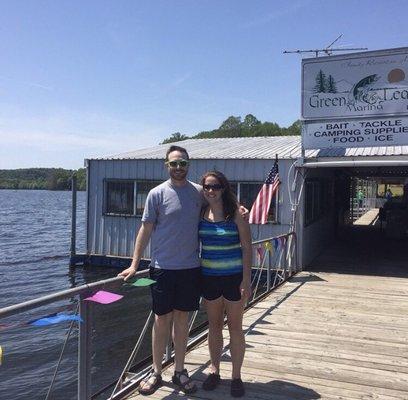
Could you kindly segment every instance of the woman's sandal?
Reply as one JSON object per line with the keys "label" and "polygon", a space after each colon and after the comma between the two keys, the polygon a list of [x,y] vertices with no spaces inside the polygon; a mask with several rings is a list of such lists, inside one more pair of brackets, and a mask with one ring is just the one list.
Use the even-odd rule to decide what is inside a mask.
{"label": "woman's sandal", "polygon": [[[162,384],[162,375],[156,372],[152,369],[145,378],[141,381],[139,385],[138,390],[141,395],[150,395],[154,393]],[[152,378],[154,378],[153,382],[151,383],[148,381]],[[139,386],[143,383],[143,387]]]}
{"label": "woman's sandal", "polygon": [[[181,370],[183,371],[175,371],[173,376],[172,378],[172,382],[177,385],[182,392],[186,394],[191,394],[197,391],[197,387],[196,385],[188,375],[188,373],[186,369]],[[182,376],[183,376],[188,379],[186,381],[182,382],[180,378]],[[187,386],[192,385],[189,387]],[[193,385],[190,384],[193,383]]]}
{"label": "woman's sandal", "polygon": [[215,373],[211,373],[209,374],[208,374],[202,385],[202,388],[207,391],[209,391],[213,390],[217,387],[221,380],[220,375]]}
{"label": "woman's sandal", "polygon": [[245,388],[243,383],[241,379],[239,378],[235,378],[237,379],[232,379],[231,384],[230,393],[232,397],[243,397],[245,394]]}

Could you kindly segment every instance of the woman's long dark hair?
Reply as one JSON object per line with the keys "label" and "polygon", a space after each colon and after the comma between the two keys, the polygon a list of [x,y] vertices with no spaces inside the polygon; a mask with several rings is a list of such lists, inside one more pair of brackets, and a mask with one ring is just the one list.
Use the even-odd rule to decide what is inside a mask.
{"label": "woman's long dark hair", "polygon": [[216,178],[223,187],[223,191],[222,196],[224,216],[226,220],[233,220],[238,207],[237,200],[236,196],[232,190],[228,180],[223,173],[219,171],[213,170],[215,171],[209,171],[204,174],[201,179],[201,185],[203,186],[207,177],[211,176]]}

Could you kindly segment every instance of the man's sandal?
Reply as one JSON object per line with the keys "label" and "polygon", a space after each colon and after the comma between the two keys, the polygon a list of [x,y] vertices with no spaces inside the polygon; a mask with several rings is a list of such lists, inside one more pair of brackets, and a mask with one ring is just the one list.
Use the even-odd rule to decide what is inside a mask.
{"label": "man's sandal", "polygon": [[[197,388],[196,384],[193,381],[188,375],[188,373],[186,369],[181,370],[183,371],[175,371],[172,380],[173,383],[178,386],[181,391],[186,394],[192,394],[192,393],[196,392]],[[183,383],[181,380],[181,376],[185,377],[186,379]]]}
{"label": "man's sandal", "polygon": [[[162,384],[162,375],[156,372],[152,369],[147,375],[140,383],[138,389],[139,393],[142,395],[150,395],[154,393]],[[154,378],[153,382],[151,383],[148,381]],[[143,387],[140,386],[143,384]]]}

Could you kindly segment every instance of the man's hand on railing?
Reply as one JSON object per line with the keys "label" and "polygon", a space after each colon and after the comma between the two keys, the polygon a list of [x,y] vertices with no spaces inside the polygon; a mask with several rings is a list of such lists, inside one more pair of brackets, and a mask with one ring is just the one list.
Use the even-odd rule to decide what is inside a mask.
{"label": "man's hand on railing", "polygon": [[120,273],[118,275],[119,277],[123,277],[125,282],[126,281],[130,279],[130,278],[134,276],[136,272],[136,268],[132,266],[130,266],[130,267],[124,270]]}

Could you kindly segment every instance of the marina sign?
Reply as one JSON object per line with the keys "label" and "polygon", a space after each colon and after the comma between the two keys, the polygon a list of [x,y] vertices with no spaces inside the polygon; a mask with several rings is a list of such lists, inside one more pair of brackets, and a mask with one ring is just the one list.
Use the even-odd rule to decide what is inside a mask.
{"label": "marina sign", "polygon": [[363,147],[385,146],[398,145],[408,145],[408,117],[403,117],[399,118],[391,117],[392,118],[340,120],[335,120],[320,122],[304,122],[302,129],[303,148],[308,149]]}
{"label": "marina sign", "polygon": [[408,48],[394,49],[307,59],[302,60],[302,119],[328,119],[376,116],[382,117],[386,116],[408,114]]}

